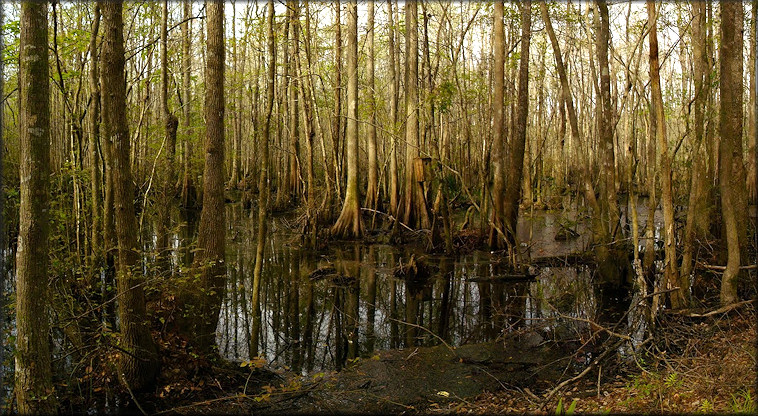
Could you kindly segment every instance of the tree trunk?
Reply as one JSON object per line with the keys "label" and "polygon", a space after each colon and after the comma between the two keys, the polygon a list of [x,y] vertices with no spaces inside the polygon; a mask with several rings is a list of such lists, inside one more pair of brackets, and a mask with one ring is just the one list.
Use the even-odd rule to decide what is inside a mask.
{"label": "tree trunk", "polygon": [[390,87],[389,108],[391,126],[390,133],[391,137],[389,174],[390,182],[389,187],[390,213],[397,218],[399,207],[399,183],[397,159],[397,137],[399,136],[398,115],[398,103],[399,87],[398,66],[396,59],[395,32],[394,13],[392,7],[392,0],[388,0],[387,5],[388,21],[389,27],[388,32],[388,47]]}
{"label": "tree trunk", "polygon": [[160,36],[161,42],[161,51],[160,55],[161,65],[161,111],[164,124],[165,142],[164,152],[158,173],[161,183],[158,191],[156,240],[156,256],[159,270],[169,270],[168,258],[170,221],[170,209],[174,194],[173,189],[175,184],[174,167],[175,152],[178,126],[178,119],[170,110],[168,104],[168,86],[169,82],[168,71],[168,0],[163,0],[161,32]]}
{"label": "tree trunk", "polygon": [[191,126],[191,81],[190,77],[191,69],[191,55],[190,51],[191,43],[191,23],[189,20],[191,13],[192,3],[188,0],[183,0],[183,16],[184,22],[181,27],[182,33],[182,71],[183,111],[184,140],[183,159],[183,176],[181,190],[181,196],[182,206],[186,208],[190,205],[190,189],[191,185],[190,172],[192,153]]}
{"label": "tree trunk", "polygon": [[419,127],[418,62],[418,5],[416,0],[408,0],[405,5],[406,40],[406,152],[404,206],[402,219],[404,223],[413,228],[429,229],[431,224],[429,209],[424,193],[422,185],[424,178],[419,176],[416,172],[415,166],[420,155]]}
{"label": "tree trunk", "polygon": [[[302,98],[306,135],[307,156],[306,161],[306,223],[303,234],[307,234],[310,247],[317,247],[317,225],[316,196],[314,164],[314,139],[321,130],[317,126],[318,120],[316,116],[317,106],[312,79],[310,48],[308,44],[310,37],[310,18],[308,10],[308,5],[306,2],[306,13],[305,60],[299,54],[295,55],[297,73],[301,83]],[[328,179],[328,168],[324,173]],[[329,186],[327,178],[327,190]]]}
{"label": "tree trunk", "polygon": [[259,197],[256,252],[251,303],[253,310],[253,326],[251,330],[250,353],[250,359],[258,355],[259,336],[261,328],[260,295],[261,278],[264,258],[264,251],[266,243],[268,198],[269,192],[268,177],[270,128],[274,104],[274,96],[276,69],[276,50],[274,26],[274,0],[269,0],[267,10],[267,26],[268,58],[269,64],[267,70],[267,89],[264,125],[262,131],[260,152],[261,156],[261,161],[259,181]]}
{"label": "tree trunk", "polygon": [[[6,325],[6,299],[5,290],[0,289],[0,334],[4,334]],[[6,238],[4,215],[0,215],[0,249],[4,250]],[[4,97],[4,60],[0,58],[0,97]],[[3,176],[4,168],[3,157],[0,157],[0,189],[3,189]],[[0,288],[6,288],[6,273],[0,273]],[[0,27],[4,26],[4,12],[3,5],[0,3]],[[5,255],[0,255],[0,270],[5,270],[6,264]],[[0,109],[0,133],[4,128],[4,117],[2,109]],[[0,212],[5,213],[4,197],[0,195]],[[5,348],[0,348],[0,362],[5,362]],[[5,380],[5,368],[0,365],[0,380]],[[4,145],[3,134],[0,134],[0,149],[5,149]],[[0,36],[0,50],[4,50],[5,43],[2,36]],[[0,408],[5,408],[5,397],[0,397]]]}
{"label": "tree trunk", "polygon": [[90,272],[90,285],[95,281],[97,272],[101,266],[104,251],[101,241],[102,231],[102,192],[101,187],[102,177],[101,173],[100,144],[100,94],[98,56],[97,43],[100,21],[100,7],[95,3],[89,46],[90,52],[90,60],[89,83],[91,97],[89,113],[90,130],[89,139],[89,158],[90,166],[92,223],[91,238],[91,243],[93,258],[93,268]]}
{"label": "tree trunk", "polygon": [[594,238],[602,244],[606,239],[604,229],[599,215],[600,211],[599,204],[596,198],[593,184],[590,179],[589,159],[585,145],[586,141],[581,139],[579,128],[578,118],[571,93],[571,89],[557,38],[553,29],[545,1],[541,1],[540,4],[541,15],[553,48],[556,65],[561,85],[562,100],[565,105],[568,116],[571,134],[571,141],[578,148],[580,153],[586,157],[586,162],[581,163],[581,170],[580,179],[584,197],[587,203],[595,214],[592,221]]}
{"label": "tree trunk", "polygon": [[103,12],[104,40],[102,55],[101,83],[105,88],[102,105],[102,113],[106,136],[112,141],[111,152],[111,177],[114,194],[115,230],[118,243],[117,287],[119,295],[118,310],[121,332],[121,347],[124,351],[121,356],[119,373],[123,383],[133,390],[145,390],[151,387],[157,374],[158,361],[147,318],[143,285],[144,279],[139,269],[139,254],[137,244],[137,227],[134,203],[134,190],[129,159],[130,151],[129,134],[126,115],[125,64],[122,14],[122,2],[104,2],[100,4]]}
{"label": "tree trunk", "polygon": [[505,168],[507,164],[506,157],[506,141],[504,125],[505,121],[504,92],[504,81],[505,37],[503,15],[504,17],[504,6],[503,1],[497,0],[494,6],[494,13],[493,40],[492,47],[494,55],[493,82],[492,107],[493,105],[492,144],[493,184],[492,193],[493,211],[492,209],[489,239],[489,245],[493,248],[504,248],[506,243],[504,210],[505,192]]}
{"label": "tree trunk", "polygon": [[289,46],[289,72],[290,76],[289,85],[289,140],[287,156],[289,177],[286,179],[289,192],[288,198],[290,202],[296,203],[299,199],[301,187],[300,182],[299,139],[300,132],[299,107],[300,90],[299,86],[300,82],[297,76],[297,64],[296,57],[299,53],[299,1],[288,1],[287,6],[289,22],[289,35],[290,39]]}
{"label": "tree trunk", "polygon": [[506,176],[506,185],[503,212],[505,223],[506,244],[510,252],[511,260],[515,261],[516,247],[516,231],[519,207],[519,201],[521,197],[521,182],[523,170],[529,100],[528,80],[529,60],[529,50],[531,35],[531,1],[527,0],[521,4],[521,38],[517,98],[517,108],[514,123],[513,140],[510,146],[510,153],[509,164],[505,172]]}
{"label": "tree trunk", "polygon": [[653,1],[647,0],[647,6],[649,33],[649,65],[652,100],[657,121],[655,132],[657,142],[660,149],[661,161],[661,172],[662,204],[664,216],[664,237],[665,265],[664,269],[665,289],[670,289],[674,287],[680,287],[679,291],[669,292],[670,305],[675,309],[686,306],[684,293],[689,292],[689,288],[680,286],[676,250],[674,215],[672,188],[672,178],[671,161],[669,156],[662,94],[660,81],[657,34],[657,17],[656,6]]}
{"label": "tree trunk", "polygon": [[357,0],[353,0],[347,3],[348,10],[347,39],[347,58],[346,62],[348,82],[347,91],[347,133],[346,137],[347,145],[347,173],[348,177],[343,208],[339,217],[331,230],[332,234],[341,237],[360,237],[363,233],[359,199],[358,178],[358,69]]}
{"label": "tree trunk", "polygon": [[342,184],[341,170],[339,152],[341,141],[342,128],[341,125],[342,120],[341,105],[342,61],[341,57],[342,53],[341,24],[341,8],[342,6],[340,2],[335,2],[335,35],[334,58],[335,73],[334,96],[334,112],[332,122],[333,169],[335,173],[334,177],[335,181],[335,196],[338,200],[342,194],[341,188]]}
{"label": "tree trunk", "polygon": [[614,124],[610,88],[610,75],[608,54],[610,38],[608,8],[605,0],[596,0],[599,17],[599,26],[596,35],[598,63],[600,74],[600,103],[599,134],[600,152],[602,171],[601,202],[602,214],[606,219],[606,227],[611,242],[618,231],[620,217],[615,184],[615,175]]}
{"label": "tree trunk", "polygon": [[225,287],[226,268],[225,263],[224,155],[224,68],[225,56],[224,33],[224,3],[216,1],[207,1],[206,5],[207,11],[207,46],[205,108],[206,133],[205,138],[205,167],[203,177],[203,204],[199,226],[197,250],[194,261],[194,268],[199,269],[200,279],[199,285],[202,289],[201,312],[197,322],[195,335],[199,349],[209,353],[215,342],[215,334],[221,301]]}
{"label": "tree trunk", "polygon": [[756,75],[758,71],[758,60],[755,59],[758,52],[758,33],[756,20],[758,19],[758,0],[752,0],[752,14],[751,25],[748,38],[751,39],[750,46],[750,53],[748,62],[749,68],[749,83],[748,124],[747,153],[748,157],[747,161],[747,180],[748,202],[755,205],[758,200],[758,192],[756,178],[756,155],[755,151],[756,141],[756,134],[758,134],[758,113],[756,95],[757,91],[756,84]]}
{"label": "tree trunk", "polygon": [[15,351],[15,393],[18,414],[52,414],[57,412],[57,403],[51,380],[50,325],[46,308],[49,304],[48,257],[49,216],[48,212],[50,167],[50,125],[48,67],[48,23],[46,2],[25,2],[21,5],[19,50],[20,164],[20,191],[19,232],[16,257],[16,325],[17,339]]}
{"label": "tree trunk", "polygon": [[[694,2],[692,8],[692,34],[694,77],[694,97],[693,101],[694,113],[694,141],[691,153],[692,162],[691,179],[687,216],[683,240],[683,253],[681,271],[682,282],[690,282],[695,253],[695,244],[700,238],[708,235],[710,224],[709,220],[712,209],[708,194],[707,167],[703,148],[707,97],[710,93],[710,86],[706,79],[707,58],[705,49],[706,35],[706,2]],[[685,292],[684,296],[689,297],[689,292]]]}
{"label": "tree trunk", "polygon": [[369,115],[367,153],[368,151],[368,182],[366,194],[365,207],[377,210],[379,199],[378,164],[377,155],[377,138],[376,96],[374,79],[375,75],[375,67],[374,16],[375,12],[373,0],[367,4],[368,10],[368,24],[367,28],[368,34],[368,69],[367,73],[368,91],[368,107]]}
{"label": "tree trunk", "polygon": [[722,304],[729,304],[738,301],[736,279],[739,274],[742,247],[746,241],[746,218],[747,206],[745,182],[746,178],[742,157],[742,143],[743,115],[742,106],[744,90],[743,83],[743,4],[739,2],[721,2],[721,50],[719,59],[721,79],[721,107],[719,115],[719,121],[721,141],[719,151],[719,166],[722,215],[726,234],[727,252],[727,265],[722,278],[720,299]]}

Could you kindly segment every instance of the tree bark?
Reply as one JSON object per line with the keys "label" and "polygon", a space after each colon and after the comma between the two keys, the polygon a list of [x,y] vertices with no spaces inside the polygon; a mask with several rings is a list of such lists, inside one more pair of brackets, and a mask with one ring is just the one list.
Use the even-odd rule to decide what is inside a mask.
{"label": "tree bark", "polygon": [[368,93],[368,105],[369,117],[367,146],[368,158],[368,181],[366,195],[365,206],[372,209],[376,210],[379,202],[378,162],[377,157],[377,134],[376,99],[375,84],[374,80],[375,74],[375,44],[374,16],[375,12],[373,0],[367,4],[368,10],[368,23],[367,27],[368,33],[368,67],[367,71]]}
{"label": "tree bark", "polygon": [[[692,150],[692,159],[691,183],[688,204],[687,216],[683,238],[683,248],[681,272],[682,282],[689,282],[693,267],[695,252],[695,244],[699,237],[707,236],[710,228],[710,214],[712,210],[708,188],[706,157],[703,151],[705,124],[705,113],[710,87],[706,77],[707,59],[705,48],[706,36],[706,7],[705,2],[694,2],[692,8],[692,35],[694,78],[694,96],[693,100],[694,114],[694,134]],[[690,292],[686,292],[684,297],[688,297]]]}
{"label": "tree bark", "polygon": [[490,226],[489,245],[493,248],[504,248],[506,244],[504,209],[505,193],[505,167],[507,163],[505,128],[504,83],[505,38],[504,23],[504,6],[503,1],[497,0],[494,6],[493,40],[492,47],[494,56],[492,104],[493,108],[493,119],[492,130],[493,134],[492,145],[493,184],[492,191],[492,199],[493,207]]}
{"label": "tree bark", "polygon": [[742,104],[744,91],[743,82],[743,4],[739,2],[721,2],[721,34],[720,73],[721,104],[719,119],[721,141],[719,151],[719,161],[721,204],[727,247],[727,265],[722,278],[720,299],[722,304],[731,304],[738,300],[736,280],[739,274],[742,247],[746,240],[746,218],[742,213],[747,212],[747,204],[745,183],[746,176],[742,158],[742,140],[743,118]]}
{"label": "tree bark", "polygon": [[57,412],[57,402],[51,381],[50,326],[47,310],[49,304],[48,257],[49,216],[48,212],[50,167],[50,123],[48,69],[48,23],[46,2],[25,2],[21,5],[19,50],[20,164],[20,191],[19,232],[16,257],[16,325],[17,339],[15,351],[15,393],[18,414],[52,414]]}
{"label": "tree bark", "polygon": [[509,249],[512,261],[515,260],[516,238],[516,231],[519,207],[519,201],[522,193],[521,182],[523,171],[529,98],[528,84],[529,80],[529,50],[531,35],[531,1],[527,0],[521,4],[521,38],[517,98],[517,108],[514,122],[513,140],[510,146],[510,152],[509,164],[506,170],[506,185],[503,212],[505,223],[506,244]]}
{"label": "tree bark", "polygon": [[388,0],[387,4],[388,22],[389,26],[388,35],[388,47],[390,87],[389,109],[391,126],[390,133],[391,137],[390,152],[390,171],[389,175],[390,181],[389,187],[390,213],[397,218],[399,207],[399,183],[397,159],[397,137],[399,136],[398,115],[398,101],[399,87],[398,66],[396,59],[395,32],[396,34],[392,4],[392,0]]}
{"label": "tree bark", "polygon": [[681,287],[678,271],[675,235],[671,161],[669,156],[662,94],[660,80],[657,32],[657,19],[656,4],[651,0],[647,0],[647,9],[649,30],[649,65],[652,101],[656,115],[657,123],[655,131],[656,140],[660,149],[661,161],[661,171],[662,203],[664,218],[664,239],[665,265],[664,269],[665,289],[670,289],[674,287],[680,287],[678,291],[670,292],[669,297],[672,308],[676,309],[687,306],[683,292],[689,292],[689,287]]}
{"label": "tree bark", "polygon": [[261,139],[261,161],[259,181],[259,195],[257,239],[251,302],[253,310],[253,326],[251,330],[250,353],[251,358],[258,355],[259,332],[261,328],[260,295],[260,289],[267,229],[267,216],[269,187],[268,183],[269,147],[271,120],[274,104],[274,96],[276,69],[276,49],[274,27],[274,0],[269,0],[267,8],[267,31],[268,53],[267,84],[265,118]]}
{"label": "tree bark", "polygon": [[290,39],[289,46],[289,72],[290,76],[289,85],[289,140],[287,156],[289,177],[287,179],[287,188],[289,191],[289,200],[294,203],[298,201],[301,190],[300,183],[299,137],[300,133],[299,107],[300,91],[300,82],[297,76],[297,62],[296,58],[299,53],[299,1],[288,1],[287,6],[289,25],[289,35]]}
{"label": "tree bark", "polygon": [[93,268],[90,273],[90,283],[95,282],[97,270],[101,267],[104,250],[101,242],[103,218],[102,205],[102,191],[101,186],[102,180],[100,151],[100,94],[98,56],[97,42],[100,23],[100,7],[95,3],[89,46],[90,54],[89,87],[91,96],[90,100],[89,119],[90,128],[89,139],[89,157],[90,167],[92,220],[91,243],[93,258]]}
{"label": "tree bark", "polygon": [[599,16],[599,25],[596,37],[596,49],[600,74],[599,96],[600,100],[599,134],[600,152],[602,171],[601,202],[602,216],[604,216],[610,241],[612,242],[618,230],[620,217],[616,191],[615,180],[614,124],[610,87],[610,75],[608,54],[610,38],[608,9],[606,0],[597,0],[596,3]]}
{"label": "tree bark", "polygon": [[756,141],[756,136],[758,133],[758,113],[756,94],[757,94],[756,81],[756,74],[758,71],[758,60],[755,58],[758,53],[758,32],[757,28],[758,10],[758,0],[752,0],[752,14],[751,25],[748,38],[751,39],[750,46],[750,51],[748,63],[749,67],[749,90],[748,117],[747,121],[748,125],[747,150],[747,180],[748,202],[755,205],[758,200],[758,191],[756,179],[756,155],[755,151]]}
{"label": "tree bark", "polygon": [[191,125],[191,81],[190,77],[191,69],[191,56],[190,52],[191,42],[191,23],[189,20],[191,13],[192,3],[188,0],[183,0],[183,16],[184,22],[181,27],[182,35],[182,80],[183,102],[182,108],[183,114],[184,145],[183,152],[183,168],[181,192],[181,196],[182,206],[186,208],[190,205],[190,188],[191,184],[190,173],[192,154]]}
{"label": "tree bark", "polygon": [[424,193],[422,185],[423,177],[417,177],[415,166],[420,155],[419,126],[419,98],[418,87],[419,83],[418,68],[418,5],[416,0],[410,0],[405,3],[406,41],[406,140],[405,190],[404,195],[403,223],[413,228],[429,229],[431,224],[429,208]]}
{"label": "tree bark", "polygon": [[156,256],[159,269],[169,270],[168,260],[170,220],[170,208],[174,194],[173,190],[175,183],[174,164],[178,124],[178,118],[169,110],[168,99],[168,86],[169,82],[168,71],[168,0],[163,0],[160,38],[161,48],[160,56],[161,64],[161,88],[160,95],[162,116],[164,125],[165,145],[163,156],[158,172],[161,183],[158,191],[156,240]]}
{"label": "tree bark", "polygon": [[335,184],[335,195],[338,200],[342,194],[341,188],[342,184],[342,179],[339,152],[341,142],[342,128],[341,92],[342,74],[342,61],[341,57],[342,53],[341,24],[341,2],[335,2],[335,35],[334,58],[335,73],[334,94],[334,112],[332,122],[332,128],[333,164]]}
{"label": "tree bark", "polygon": [[[4,290],[0,290],[0,334],[5,334],[6,318],[6,296]],[[4,97],[4,60],[0,58],[0,97]],[[4,168],[3,157],[0,157],[0,189],[3,189],[3,176]],[[6,264],[5,254],[0,253],[0,270],[5,270]],[[0,288],[6,288],[6,277],[5,273],[0,273]],[[2,4],[0,4],[0,27],[4,26],[4,9]],[[0,248],[5,248],[5,231],[0,232]],[[4,130],[4,112],[0,108],[0,131]],[[5,208],[4,197],[0,196],[0,212],[5,213]],[[0,362],[5,362],[5,349],[0,347]],[[0,215],[0,230],[5,230],[5,226],[4,215]],[[5,369],[0,365],[0,380],[5,380]],[[0,50],[4,50],[5,45],[3,36],[0,36]],[[4,143],[3,134],[0,134],[0,149],[5,149]],[[0,408],[5,408],[5,398],[0,396]]]}
{"label": "tree bark", "polygon": [[121,347],[125,351],[121,354],[119,372],[122,382],[133,390],[145,390],[151,387],[157,373],[158,361],[147,318],[143,285],[144,279],[139,270],[139,257],[137,243],[137,227],[134,203],[134,192],[130,161],[130,146],[126,112],[125,65],[122,11],[122,2],[102,2],[100,7],[103,13],[104,43],[102,53],[102,64],[101,83],[104,87],[102,113],[106,136],[112,141],[111,152],[111,175],[114,195],[115,228],[118,245],[117,285],[118,295],[118,310],[121,332]]}
{"label": "tree bark", "polygon": [[348,20],[347,27],[347,56],[346,63],[348,83],[347,88],[347,132],[346,136],[347,146],[347,173],[348,177],[343,207],[340,215],[331,230],[333,235],[343,237],[360,237],[363,233],[363,226],[361,218],[358,183],[358,69],[357,0],[353,0],[347,3]]}
{"label": "tree bark", "polygon": [[217,1],[207,1],[207,45],[205,107],[206,132],[205,137],[205,167],[203,177],[203,206],[199,225],[197,251],[193,264],[200,274],[199,286],[202,288],[201,311],[195,334],[200,351],[210,352],[215,342],[215,334],[221,301],[225,287],[226,268],[225,263],[224,154],[224,68],[225,56],[224,33],[224,3]]}

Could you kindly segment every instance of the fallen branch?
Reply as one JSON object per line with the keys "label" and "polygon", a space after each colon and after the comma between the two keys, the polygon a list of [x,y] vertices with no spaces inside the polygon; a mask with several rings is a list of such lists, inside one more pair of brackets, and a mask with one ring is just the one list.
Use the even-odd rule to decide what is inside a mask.
{"label": "fallen branch", "polygon": [[581,372],[577,375],[558,384],[557,386],[550,390],[544,398],[543,408],[547,403],[559,390],[572,383],[582,378],[598,365],[606,356],[612,352],[615,352],[618,347],[626,340],[621,339],[616,341],[612,346],[608,348],[596,358]]}
{"label": "fallen branch", "polygon": [[667,311],[667,313],[672,314],[695,318],[702,318],[725,313],[743,306],[754,302],[754,300],[747,300],[741,302],[733,303],[711,311],[706,313],[701,314],[693,312],[690,310],[681,310]]}
{"label": "fallen branch", "polygon": [[506,274],[488,277],[466,278],[465,281],[470,282],[513,282],[534,281],[537,275],[530,274]]}
{"label": "fallen branch", "polygon": [[[722,271],[726,271],[726,266],[712,265],[697,261],[696,265],[702,268],[710,270]],[[741,270],[749,270],[758,269],[758,265],[754,264],[753,265],[749,265],[741,266],[738,268]]]}
{"label": "fallen branch", "polygon": [[408,226],[392,215],[391,214],[368,208],[361,208],[361,210],[381,214],[386,216],[392,221],[396,221],[402,226],[408,230],[413,232],[416,231]]}

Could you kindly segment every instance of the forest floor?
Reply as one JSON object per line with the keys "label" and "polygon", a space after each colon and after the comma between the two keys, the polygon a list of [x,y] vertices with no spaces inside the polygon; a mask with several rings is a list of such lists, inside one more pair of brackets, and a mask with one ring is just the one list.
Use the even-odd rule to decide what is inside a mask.
{"label": "forest floor", "polygon": [[[578,412],[585,413],[756,413],[756,318],[754,304],[746,304],[727,313],[698,318],[663,315],[654,341],[638,352],[634,359],[622,360],[614,353],[580,377],[556,389],[560,382],[574,378],[584,367],[571,347],[544,340],[537,334],[525,332],[497,342],[452,348],[445,345],[411,349],[383,351],[354,362],[340,373],[321,373],[303,377],[284,370],[275,372],[263,369],[264,362],[246,362],[243,367],[214,365],[200,357],[167,357],[156,394],[139,397],[145,414],[292,414],[376,413],[473,414],[515,413],[554,414]],[[607,343],[612,348],[618,351],[618,343]],[[602,357],[601,350],[596,350],[596,357]]]}
{"label": "forest floor", "polygon": [[572,406],[577,413],[625,413],[636,414],[659,413],[687,414],[694,413],[756,413],[756,312],[751,305],[740,313],[725,314],[698,321],[686,318],[668,319],[660,329],[661,335],[655,353],[649,348],[632,366],[628,365],[600,375],[596,369],[546,401],[515,390],[506,389],[484,393],[470,399],[457,401],[441,408],[437,412],[469,413],[473,414],[516,413],[555,414]]}

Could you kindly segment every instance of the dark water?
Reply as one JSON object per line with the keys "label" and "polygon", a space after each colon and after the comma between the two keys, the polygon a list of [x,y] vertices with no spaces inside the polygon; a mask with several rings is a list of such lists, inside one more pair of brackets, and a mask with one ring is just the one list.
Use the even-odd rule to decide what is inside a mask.
{"label": "dark water", "polygon": [[[587,266],[531,267],[532,278],[513,280],[501,254],[478,251],[455,256],[435,255],[382,244],[367,245],[346,243],[332,244],[326,252],[315,253],[300,247],[300,236],[291,230],[292,220],[286,216],[271,219],[261,286],[262,329],[258,352],[271,364],[304,372],[338,369],[349,360],[361,356],[369,356],[376,350],[438,344],[443,341],[453,346],[492,340],[508,332],[525,328],[535,328],[547,337],[578,338],[587,324],[573,318],[595,319],[598,312],[597,292],[592,286],[592,271]],[[227,250],[228,284],[218,323],[217,345],[223,357],[235,361],[248,361],[252,322],[251,299],[255,244],[255,214],[236,205],[228,207]],[[574,227],[582,236],[584,228],[567,214],[540,212],[520,220],[518,230],[524,254],[532,258],[570,255],[582,251],[588,243],[586,236],[558,242],[554,238],[561,226]],[[428,273],[420,279],[408,279],[396,276],[396,268],[409,262],[412,256],[423,263]],[[562,316],[561,325],[556,324],[557,316]]]}
{"label": "dark water", "polygon": [[[545,339],[580,340],[589,330],[585,320],[607,320],[607,310],[621,301],[603,295],[593,283],[594,271],[587,266],[553,261],[551,267],[529,267],[530,278],[513,280],[502,254],[478,251],[452,256],[427,254],[417,249],[379,244],[334,243],[326,251],[315,253],[302,247],[295,218],[285,215],[271,218],[266,243],[261,290],[262,327],[258,352],[273,367],[286,367],[302,373],[339,369],[354,358],[370,356],[377,350],[434,345],[444,342],[452,346],[494,340],[512,331],[533,331]],[[250,360],[251,300],[255,246],[256,210],[244,210],[241,204],[227,204],[227,286],[219,318],[216,341],[222,357],[237,362]],[[574,208],[562,211],[524,213],[518,223],[519,249],[526,264],[546,258],[559,258],[582,252],[589,246],[589,239],[581,209]],[[179,225],[172,230],[170,267],[174,275],[185,273],[191,263],[199,213],[187,214],[175,209],[173,221]],[[155,275],[154,225],[146,214],[142,223],[143,270],[147,276]],[[426,274],[410,280],[396,274],[398,267],[408,264],[412,257],[425,266]],[[6,322],[1,348],[10,353],[6,337],[15,333],[13,322]],[[556,242],[555,235],[568,229],[577,233],[578,237]],[[638,205],[641,231],[647,217],[646,206],[641,200]],[[12,293],[13,271],[9,266],[4,293]],[[5,354],[6,361],[2,367],[8,381],[12,372],[9,354]],[[67,361],[60,339],[56,339],[54,351]],[[13,251],[7,250],[6,259],[13,259]],[[9,390],[4,388],[0,395],[6,398]],[[656,225],[661,221],[656,211]]]}

